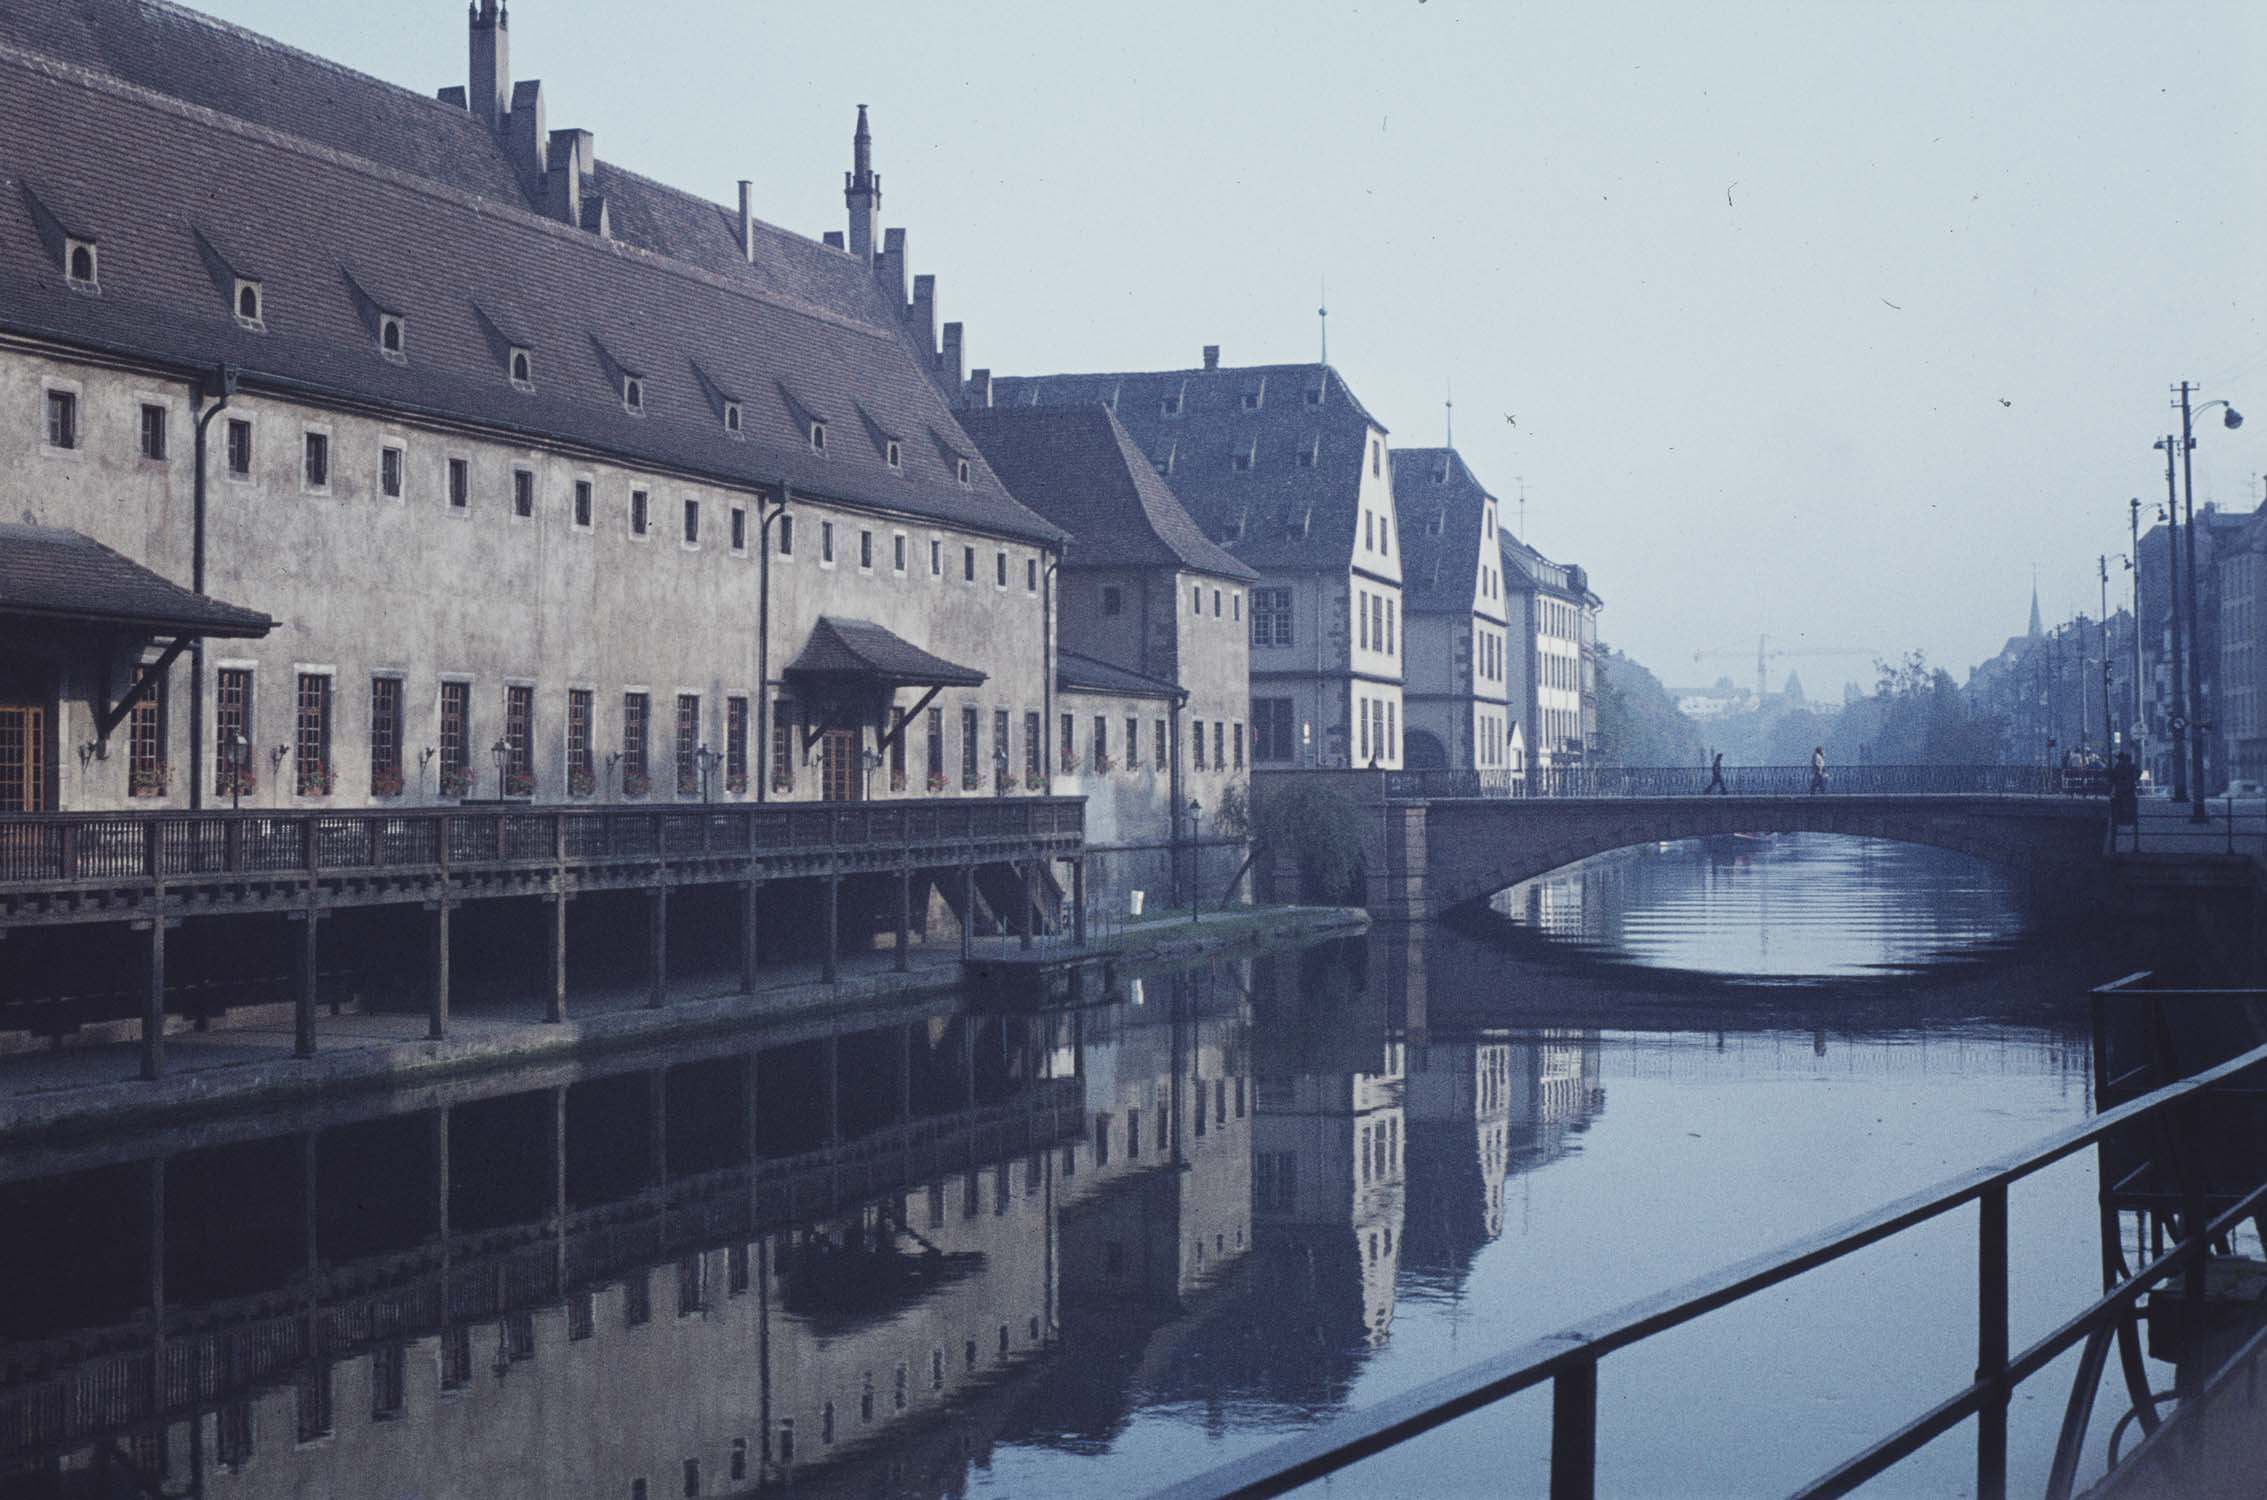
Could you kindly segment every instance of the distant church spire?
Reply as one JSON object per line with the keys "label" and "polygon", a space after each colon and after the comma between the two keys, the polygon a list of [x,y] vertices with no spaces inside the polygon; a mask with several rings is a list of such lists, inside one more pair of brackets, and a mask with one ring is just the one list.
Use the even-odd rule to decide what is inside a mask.
{"label": "distant church spire", "polygon": [[2028,636],[2032,639],[2038,639],[2044,635],[2037,590],[2036,578],[2034,575],[2031,598],[2028,627]]}
{"label": "distant church spire", "polygon": [[871,143],[866,104],[860,103],[858,110],[853,142],[853,170],[845,176],[845,198],[848,211],[848,251],[859,259],[872,262],[876,240],[875,232],[881,195],[879,179],[871,168]]}

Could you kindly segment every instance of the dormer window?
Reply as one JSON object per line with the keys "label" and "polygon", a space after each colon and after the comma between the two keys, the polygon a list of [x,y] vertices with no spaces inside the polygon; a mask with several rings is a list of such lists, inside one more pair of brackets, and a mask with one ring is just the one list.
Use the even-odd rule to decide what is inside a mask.
{"label": "dormer window", "polygon": [[1166,417],[1176,417],[1182,415],[1183,405],[1183,398],[1180,393],[1176,392],[1164,396],[1161,406],[1161,414]]}
{"label": "dormer window", "polygon": [[264,310],[261,283],[239,277],[235,283],[234,307],[237,320],[242,326],[254,331],[264,331]]}
{"label": "dormer window", "polygon": [[1260,410],[1262,399],[1262,393],[1257,390],[1243,392],[1241,400],[1242,404],[1242,409],[1247,412],[1254,412]]}
{"label": "dormer window", "polygon": [[379,331],[379,346],[382,356],[390,361],[398,363],[406,362],[406,339],[403,319],[396,315],[386,314],[380,316]]}
{"label": "dormer window", "polygon": [[957,482],[964,488],[971,486],[971,467],[969,462],[965,457],[957,460],[956,471]]}
{"label": "dormer window", "polygon": [[1323,388],[1318,386],[1308,388],[1305,392],[1306,405],[1318,407],[1323,403]]}
{"label": "dormer window", "polygon": [[823,454],[827,449],[826,426],[824,421],[812,420],[809,425],[809,440],[812,451]]}
{"label": "dormer window", "polygon": [[885,454],[886,463],[891,470],[898,471],[902,468],[901,446],[897,440],[891,440],[886,443]]}
{"label": "dormer window", "polygon": [[743,429],[742,407],[738,401],[727,401],[724,405],[724,424],[727,432],[736,435],[741,434]]}
{"label": "dormer window", "polygon": [[1253,468],[1254,460],[1254,451],[1248,448],[1237,452],[1233,455],[1233,467],[1238,472],[1248,472]]}
{"label": "dormer window", "polygon": [[634,415],[643,415],[645,408],[643,385],[641,377],[625,374],[622,385],[623,403],[627,411]]}
{"label": "dormer window", "polygon": [[509,371],[511,383],[521,391],[532,391],[532,355],[529,349],[516,347],[511,350],[509,360]]}
{"label": "dormer window", "polygon": [[74,290],[91,293],[99,292],[99,265],[97,247],[92,241],[73,238],[66,240],[65,266],[67,283]]}

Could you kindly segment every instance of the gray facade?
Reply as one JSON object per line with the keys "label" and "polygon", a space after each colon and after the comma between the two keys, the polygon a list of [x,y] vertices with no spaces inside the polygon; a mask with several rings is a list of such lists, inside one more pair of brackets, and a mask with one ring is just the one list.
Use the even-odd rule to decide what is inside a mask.
{"label": "gray facade", "polygon": [[1398,449],[1390,456],[1399,533],[1404,547],[1404,595],[1407,601],[1408,661],[1404,692],[1408,722],[1403,754],[1409,767],[1472,770],[1508,783],[1520,770],[1511,733],[1509,608],[1502,554],[1497,546],[1500,506],[1453,449]]}

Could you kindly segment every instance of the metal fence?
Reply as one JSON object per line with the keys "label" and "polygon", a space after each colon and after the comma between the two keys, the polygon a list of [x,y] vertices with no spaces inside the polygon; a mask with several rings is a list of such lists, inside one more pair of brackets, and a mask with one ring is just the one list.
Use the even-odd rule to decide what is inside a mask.
{"label": "metal fence", "polygon": [[[1863,764],[1827,767],[1819,781],[1809,764],[1723,767],[1722,795],[1736,796],[2022,795],[2027,796],[2101,796],[2107,791],[2100,774],[2046,767],[2011,765],[1948,766]],[[1362,773],[1378,777],[1389,800],[1509,797],[1556,798],[1686,797],[1719,794],[1708,766],[1632,767],[1587,765],[1534,768],[1522,774],[1469,770],[1417,770]]]}

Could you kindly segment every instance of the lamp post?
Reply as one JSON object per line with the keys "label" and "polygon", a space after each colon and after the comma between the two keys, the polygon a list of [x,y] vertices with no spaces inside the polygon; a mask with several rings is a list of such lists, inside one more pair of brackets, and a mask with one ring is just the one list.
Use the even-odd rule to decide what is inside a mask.
{"label": "lamp post", "polygon": [[696,750],[696,760],[698,765],[701,784],[702,799],[705,807],[711,800],[711,785],[713,771],[722,757],[704,743]]}
{"label": "lamp post", "polygon": [[251,745],[247,736],[240,731],[232,737],[229,745],[230,755],[230,782],[232,811],[240,811],[243,774],[249,762]]}
{"label": "lamp post", "polygon": [[2105,766],[2112,760],[2115,741],[2114,716],[2111,701],[2111,634],[2107,603],[2107,553],[2098,556],[2098,565],[2101,593],[2101,611],[2100,615],[2102,692],[2105,734],[2101,752]]}
{"label": "lamp post", "polygon": [[2201,639],[2199,631],[2200,577],[2198,573],[2194,535],[2193,454],[2193,417],[2216,406],[2223,410],[2223,426],[2231,431],[2242,426],[2243,416],[2223,398],[2191,408],[2192,383],[2184,380],[2176,388],[2182,423],[2181,452],[2184,487],[2185,558],[2189,575],[2187,610],[2189,640],[2188,663],[2188,696],[2191,720],[2190,753],[2191,823],[2206,822],[2204,781],[2203,708],[2201,681]]}
{"label": "lamp post", "polygon": [[1191,859],[1190,881],[1191,901],[1191,921],[1193,926],[1198,921],[1202,897],[1201,878],[1201,834],[1200,821],[1203,810],[1198,799],[1192,797],[1187,809],[1191,825],[1190,855]]}
{"label": "lamp post", "polygon": [[508,739],[501,737],[491,746],[491,755],[496,767],[496,795],[499,802],[503,799],[507,788],[506,771],[509,761],[511,749]]}
{"label": "lamp post", "polygon": [[[2132,732],[2138,741],[2146,735],[2142,690],[2141,622],[2139,589],[2141,578],[2138,544],[2138,513],[2141,503],[2136,496],[2129,500],[2129,551],[2126,564],[2132,575],[2131,583],[2134,660],[2132,688],[2133,708]],[[2136,744],[2135,760],[2138,765],[2142,762],[2142,745]]]}
{"label": "lamp post", "polygon": [[2184,664],[2180,583],[2180,519],[2174,463],[2175,439],[2169,435],[2152,445],[2165,454],[2165,476],[2168,494],[2166,519],[2169,530],[2167,549],[2168,585],[2167,613],[2172,649],[2172,712],[2168,720],[2172,738],[2171,766],[2175,799],[2188,799],[2188,746],[2189,712]]}

